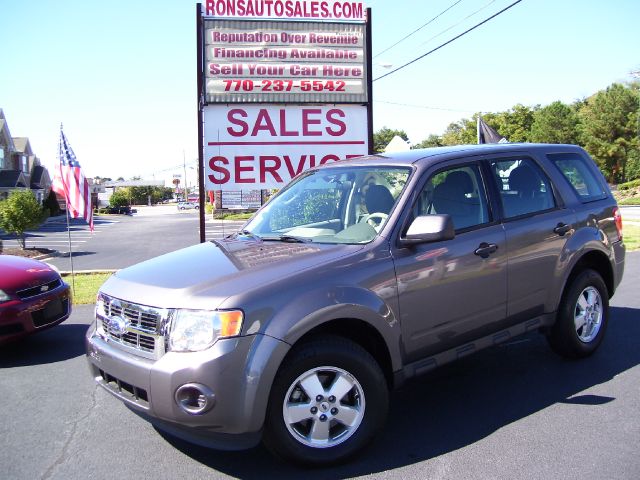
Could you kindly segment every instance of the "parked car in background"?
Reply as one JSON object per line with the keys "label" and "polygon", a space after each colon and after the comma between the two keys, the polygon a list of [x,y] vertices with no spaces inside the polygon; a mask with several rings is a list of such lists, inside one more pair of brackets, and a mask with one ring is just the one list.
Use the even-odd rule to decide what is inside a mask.
{"label": "parked car in background", "polygon": [[0,255],[0,345],[57,325],[67,319],[71,312],[71,297],[69,285],[65,283],[55,270],[43,262],[23,257],[8,255]]}
{"label": "parked car in background", "polygon": [[[87,335],[87,355],[95,381],[157,427],[192,442],[228,449],[251,447],[261,440],[277,455],[303,464],[325,465],[346,460],[364,447],[384,425],[391,389],[444,364],[535,330],[546,336],[552,349],[566,358],[582,358],[594,353],[603,340],[609,319],[608,304],[623,276],[625,253],[620,212],[602,175],[584,149],[568,145],[497,144],[447,147],[376,155],[332,163],[303,172],[259,210],[236,235],[177,251],[116,272],[99,290],[95,322]],[[428,430],[429,424],[411,427]]]}
{"label": "parked car in background", "polygon": [[137,210],[132,208],[129,206],[122,206],[118,207],[112,207],[108,209],[108,213],[111,214],[118,214],[131,215],[138,212],[137,211]]}
{"label": "parked car in background", "polygon": [[196,209],[197,211],[199,208],[199,204],[194,202],[179,202],[176,207],[180,210]]}

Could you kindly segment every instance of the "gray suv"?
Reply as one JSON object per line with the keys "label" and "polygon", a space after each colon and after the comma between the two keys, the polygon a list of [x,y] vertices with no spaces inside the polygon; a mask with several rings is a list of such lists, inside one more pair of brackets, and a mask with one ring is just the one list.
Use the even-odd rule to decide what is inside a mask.
{"label": "gray suv", "polygon": [[579,358],[592,354],[603,340],[608,320],[608,302],[622,278],[625,254],[620,213],[602,175],[583,149],[568,145],[507,144],[429,149],[390,155],[377,155],[333,163],[301,173],[234,235],[167,254],[117,272],[101,287],[96,306],[96,320],[86,337],[88,360],[96,382],[160,429],[192,442],[221,449],[245,449],[261,441],[278,456],[305,464],[325,464],[343,461],[363,448],[383,426],[388,406],[389,390],[436,367],[534,330],[546,335],[553,350],[566,358]]}

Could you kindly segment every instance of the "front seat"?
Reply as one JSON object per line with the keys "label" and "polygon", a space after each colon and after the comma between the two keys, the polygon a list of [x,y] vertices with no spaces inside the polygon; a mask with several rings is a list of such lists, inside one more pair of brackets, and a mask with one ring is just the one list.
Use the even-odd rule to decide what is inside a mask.
{"label": "front seat", "polygon": [[394,203],[394,199],[391,193],[385,186],[373,184],[369,186],[365,195],[365,204],[369,214],[376,213],[383,213],[388,215]]}
{"label": "front seat", "polygon": [[377,230],[379,230],[390,212],[395,202],[394,198],[388,189],[384,185],[371,184],[367,189],[364,199],[368,214],[363,216],[358,222],[367,222]]}
{"label": "front seat", "polygon": [[452,218],[455,228],[459,229],[471,226],[478,223],[478,209],[473,200],[467,197],[467,194],[471,193],[473,189],[473,183],[468,173],[461,171],[456,171],[449,174],[442,183],[435,187],[433,195],[433,205],[437,214],[449,214]]}

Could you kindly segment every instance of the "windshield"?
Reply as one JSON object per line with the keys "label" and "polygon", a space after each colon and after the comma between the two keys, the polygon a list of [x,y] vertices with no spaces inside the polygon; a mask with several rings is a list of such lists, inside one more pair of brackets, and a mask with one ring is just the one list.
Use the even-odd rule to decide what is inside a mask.
{"label": "windshield", "polygon": [[374,239],[383,227],[410,174],[410,168],[386,167],[343,167],[321,169],[307,172],[280,192],[246,225],[244,234],[257,236],[265,240],[296,241],[326,243],[367,243]]}

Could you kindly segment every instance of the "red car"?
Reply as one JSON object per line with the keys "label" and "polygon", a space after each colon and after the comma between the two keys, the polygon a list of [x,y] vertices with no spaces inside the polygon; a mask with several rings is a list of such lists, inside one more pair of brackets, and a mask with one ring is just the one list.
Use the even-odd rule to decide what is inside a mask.
{"label": "red car", "polygon": [[10,255],[0,255],[0,345],[59,324],[68,318],[71,312],[71,297],[69,285],[65,283],[56,271],[45,263],[36,260]]}

